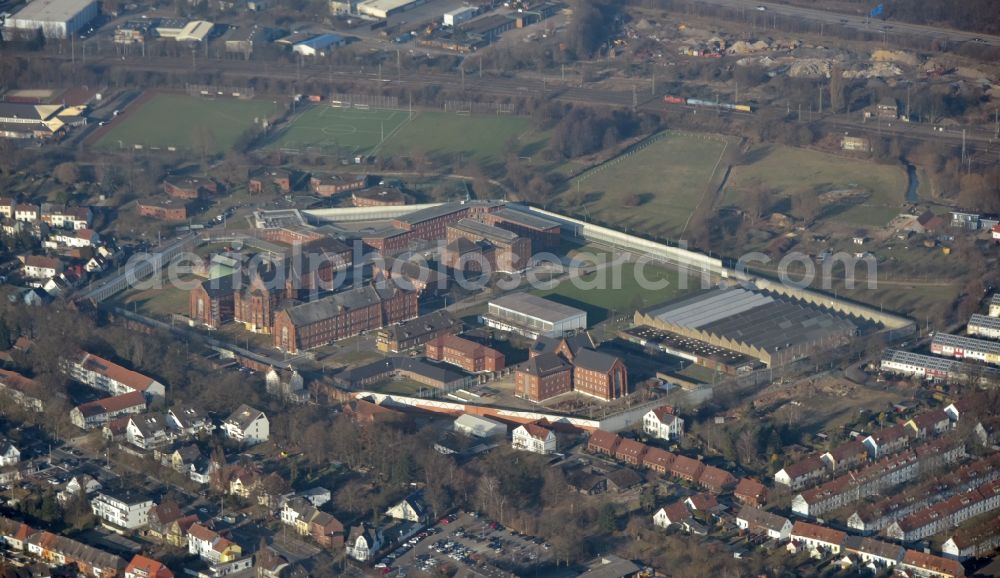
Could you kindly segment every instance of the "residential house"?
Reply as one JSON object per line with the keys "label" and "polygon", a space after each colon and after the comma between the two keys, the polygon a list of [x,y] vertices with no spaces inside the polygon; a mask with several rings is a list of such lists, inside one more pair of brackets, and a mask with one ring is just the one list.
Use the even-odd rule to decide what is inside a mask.
{"label": "residential house", "polygon": [[674,460],[676,459],[676,455],[671,452],[657,448],[650,447],[643,457],[643,467],[650,469],[664,475],[669,472]]}
{"label": "residential house", "polygon": [[775,483],[787,486],[794,490],[802,489],[808,485],[814,483],[823,477],[827,472],[826,466],[820,458],[815,456],[809,456],[778,471],[774,476]]}
{"label": "residential house", "polygon": [[126,427],[125,438],[127,442],[141,449],[147,450],[162,446],[172,441],[173,433],[169,430],[167,421],[162,414],[143,414],[130,417]]}
{"label": "residential house", "polygon": [[14,444],[4,439],[0,439],[0,467],[12,466],[18,464],[20,461],[21,452]]}
{"label": "residential house", "polygon": [[[165,501],[160,504],[154,504],[149,510],[147,517],[147,525],[146,536],[159,541],[168,541],[173,524],[177,521],[185,517],[177,503],[172,501]],[[179,547],[185,544],[172,544]]]}
{"label": "residential house", "polygon": [[945,556],[958,560],[964,560],[976,557],[986,557],[1000,546],[1000,517],[994,517],[969,525],[961,526],[949,535],[942,545],[941,550]]}
{"label": "residential house", "polygon": [[939,435],[951,428],[951,421],[947,413],[942,409],[938,409],[922,413],[915,416],[903,425],[910,429],[914,437],[920,439],[930,436]]}
{"label": "residential house", "polygon": [[126,530],[130,531],[145,527],[148,523],[150,509],[154,502],[146,496],[123,491],[113,491],[102,487],[90,501],[93,514],[101,520],[102,524],[115,531]]}
{"label": "residential house", "polygon": [[647,448],[643,443],[630,439],[622,439],[617,446],[615,450],[615,459],[626,463],[630,465],[636,466],[640,465]]}
{"label": "residential house", "polygon": [[622,439],[616,434],[601,430],[596,430],[590,434],[588,441],[587,450],[593,453],[598,453],[610,456],[614,456],[617,448]]}
{"label": "residential house", "polygon": [[345,543],[344,528],[343,524],[336,518],[327,512],[317,511],[312,517],[309,522],[309,535],[319,545],[329,550],[338,550],[343,547]]}
{"label": "residential house", "polygon": [[863,442],[868,451],[871,458],[876,459],[898,452],[905,448],[909,445],[911,437],[911,431],[902,424],[897,424],[887,428],[883,429],[865,438]]}
{"label": "residential house", "polygon": [[383,543],[383,539],[381,531],[366,524],[362,523],[361,525],[351,528],[346,544],[346,552],[349,557],[361,562],[366,562],[371,559],[382,547]]}
{"label": "residential house", "polygon": [[827,452],[821,455],[820,458],[833,474],[837,475],[855,468],[859,467],[868,461],[869,455],[866,447],[861,440],[856,439],[842,444]]}
{"label": "residential house", "polygon": [[745,530],[753,534],[765,535],[769,538],[784,541],[790,540],[793,523],[788,519],[766,511],[750,506],[742,506],[736,518],[736,524],[741,530]]}
{"label": "residential house", "polygon": [[39,255],[28,255],[23,258],[23,264],[22,273],[25,278],[36,280],[47,280],[52,278],[61,273],[64,267],[61,261],[57,258],[50,257]]}
{"label": "residential house", "polygon": [[911,576],[921,578],[957,578],[965,576],[964,568],[960,562],[914,550],[907,550],[900,564],[901,569]]}
{"label": "residential house", "polygon": [[721,505],[714,495],[703,493],[696,493],[684,500],[685,505],[693,512],[701,512],[706,519],[712,516],[716,516],[720,513],[725,510],[725,506]]}
{"label": "residential house", "polygon": [[29,536],[26,541],[26,549],[28,553],[47,562],[58,565],[76,565],[78,574],[97,578],[113,578],[121,574],[126,565],[125,561],[119,557],[63,536],[53,534],[44,530]]}
{"label": "residential house", "polygon": [[332,498],[331,490],[321,487],[314,487],[296,494],[297,497],[302,497],[312,504],[314,507],[318,508],[330,502]]}
{"label": "residential house", "polygon": [[165,394],[165,386],[152,378],[126,368],[95,355],[86,352],[74,359],[65,359],[62,365],[71,378],[79,382],[115,395],[119,395],[135,391],[143,392],[147,396],[155,398],[163,398]]}
{"label": "residential house", "polygon": [[254,557],[256,577],[261,578],[281,578],[289,567],[289,563],[287,559],[278,554],[273,548],[269,546],[257,551]]}
{"label": "residential house", "polygon": [[846,537],[844,532],[828,528],[823,526],[802,521],[796,521],[793,527],[790,538],[793,544],[803,545],[810,550],[816,550],[828,552],[834,554],[839,554]]}
{"label": "residential house", "polygon": [[706,466],[700,461],[681,455],[677,455],[671,464],[670,473],[672,477],[691,482],[697,482],[700,478]]}
{"label": "residential house", "polygon": [[632,468],[619,468],[605,473],[606,482],[606,486],[609,491],[623,492],[640,485],[643,481],[642,477]]}
{"label": "residential house", "polygon": [[693,515],[685,503],[679,501],[659,509],[653,516],[653,522],[656,527],[666,529],[672,526],[677,526],[686,532],[702,535],[707,534],[707,530],[699,523],[695,520]]}
{"label": "residential house", "polygon": [[733,496],[736,501],[742,504],[756,508],[760,508],[766,503],[767,495],[767,490],[764,485],[757,481],[749,478],[741,478],[734,489]]}
{"label": "residential house", "polygon": [[523,450],[546,455],[554,453],[557,448],[557,439],[554,431],[543,425],[539,422],[533,422],[521,425],[514,429],[512,436],[512,449]]}
{"label": "residential house", "polygon": [[684,420],[676,415],[673,406],[666,405],[651,410],[643,416],[643,432],[655,438],[666,440],[676,440],[682,435]]}
{"label": "residential house", "polygon": [[217,532],[201,523],[194,523],[188,531],[188,552],[201,558],[213,564],[232,562],[242,557],[242,550],[239,545],[225,538]]}
{"label": "residential house", "polygon": [[428,516],[426,509],[419,494],[415,494],[405,498],[387,509],[385,515],[394,519],[412,522],[425,522]]}
{"label": "residential house", "polygon": [[24,408],[37,412],[42,412],[44,408],[43,398],[47,397],[41,385],[35,381],[17,372],[0,369],[0,392],[10,398],[11,401]]}
{"label": "residential house", "polygon": [[73,498],[81,495],[88,496],[99,490],[103,487],[100,482],[90,475],[86,474],[81,474],[73,477],[57,495],[57,501],[62,504],[69,502]]}
{"label": "residential house", "polygon": [[698,480],[699,485],[711,492],[716,494],[720,494],[735,487],[737,483],[737,479],[729,472],[713,466],[705,466]]}
{"label": "residential house", "polygon": [[241,469],[235,472],[229,481],[228,489],[228,493],[245,499],[249,499],[254,491],[259,487],[260,480],[251,470]]}
{"label": "residential house", "polygon": [[36,533],[36,531],[23,522],[2,516],[0,516],[0,544],[16,552],[23,552],[26,548],[26,542],[28,537]]}
{"label": "residential house", "polygon": [[168,427],[179,435],[186,436],[193,436],[203,432],[209,433],[215,428],[211,420],[203,411],[190,407],[176,407],[168,410],[166,417]]}
{"label": "residential house", "polygon": [[858,557],[864,565],[873,565],[876,568],[889,568],[894,566],[904,557],[904,549],[899,545],[885,542],[873,538],[848,535],[845,539],[843,545],[843,551],[849,555]]}
{"label": "residential house", "polygon": [[227,438],[252,445],[269,440],[269,420],[264,413],[243,403],[224,421],[221,427]]}
{"label": "residential house", "polygon": [[124,574],[124,578],[173,578],[174,574],[168,568],[158,561],[136,554],[125,569]]}
{"label": "residential house", "polygon": [[70,410],[70,419],[73,424],[82,429],[92,429],[102,426],[112,418],[124,415],[143,413],[146,409],[146,399],[142,392],[135,391],[82,404]]}

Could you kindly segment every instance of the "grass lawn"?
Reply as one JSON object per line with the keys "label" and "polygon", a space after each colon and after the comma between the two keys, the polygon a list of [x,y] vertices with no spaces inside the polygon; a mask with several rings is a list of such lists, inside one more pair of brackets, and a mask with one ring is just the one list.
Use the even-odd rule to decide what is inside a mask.
{"label": "grass lawn", "polygon": [[128,310],[155,317],[167,317],[172,314],[187,314],[189,310],[189,292],[180,289],[164,282],[163,287],[145,290],[125,295],[121,300],[120,306]]}
{"label": "grass lawn", "polygon": [[669,269],[648,265],[642,269],[642,276],[652,284],[661,284],[664,280],[668,283],[666,287],[658,288],[651,286],[644,287],[637,274],[637,266],[633,263],[623,263],[620,267],[620,281],[616,282],[615,275],[609,267],[578,278],[576,284],[571,280],[565,280],[556,287],[548,290],[537,290],[532,293],[568,305],[587,311],[588,326],[604,321],[609,317],[610,310],[620,313],[630,312],[638,307],[646,307],[665,302],[685,292],[680,286],[678,272]]}
{"label": "grass lawn", "polygon": [[518,140],[519,147],[528,148],[541,138],[537,133],[527,133],[532,127],[530,119],[522,117],[481,115],[465,116],[442,112],[420,112],[383,145],[381,152],[387,155],[409,155],[421,153],[434,157],[464,155],[467,160],[473,160],[483,163],[494,163],[503,161],[505,145],[509,140],[517,138],[524,134],[525,140]]}
{"label": "grass lawn", "polygon": [[[587,215],[594,220],[659,236],[677,237],[681,233],[687,220],[706,194],[714,168],[724,150],[725,144],[724,138],[711,135],[701,136],[670,133],[664,138],[629,156],[623,157],[597,172],[587,173],[573,180],[563,196],[564,202],[576,204],[580,195],[586,204],[582,207],[570,207],[574,213]],[[640,203],[636,206],[626,206],[626,200],[636,196]]]}
{"label": "grass lawn", "polygon": [[900,166],[877,164],[860,159],[848,158],[816,151],[782,146],[765,146],[747,154],[753,160],[750,164],[734,167],[726,188],[725,203],[746,206],[749,192],[758,186],[774,192],[776,202],[781,197],[792,199],[804,194],[819,194],[837,191],[861,191],[867,198],[852,197],[860,202],[827,205],[824,209],[825,217],[850,225],[865,226],[883,226],[895,216],[904,200],[907,183],[906,171]]}
{"label": "grass lawn", "polygon": [[409,114],[403,111],[376,109],[363,110],[350,108],[337,108],[325,105],[314,105],[298,115],[273,138],[264,148],[304,149],[312,148],[331,153],[339,149],[348,154],[359,152],[369,152],[382,142],[383,136],[387,139],[408,121]]}
{"label": "grass lawn", "polygon": [[131,148],[135,145],[141,145],[144,149],[174,147],[179,150],[200,150],[204,147],[212,154],[228,151],[239,136],[253,125],[255,118],[266,118],[276,112],[275,104],[268,100],[213,99],[173,94],[159,94],[135,110],[128,111],[124,117],[117,120],[107,134],[97,142],[97,146],[106,149]]}

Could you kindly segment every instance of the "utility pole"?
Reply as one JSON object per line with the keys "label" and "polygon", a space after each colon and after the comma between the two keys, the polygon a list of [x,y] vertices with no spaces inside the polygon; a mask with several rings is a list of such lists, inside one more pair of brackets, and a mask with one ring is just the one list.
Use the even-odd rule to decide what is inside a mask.
{"label": "utility pole", "polygon": [[382,64],[381,61],[378,65],[378,79],[380,83],[382,80]]}
{"label": "utility pole", "polygon": [[632,90],[632,105],[633,109],[637,108],[637,96],[636,89],[635,85],[633,85]]}
{"label": "utility pole", "polygon": [[910,107],[910,95],[911,85],[908,84],[907,87],[906,113],[906,121],[909,121],[911,112]]}
{"label": "utility pole", "polygon": [[823,97],[822,86],[821,84],[818,88],[818,100],[819,104],[818,111],[820,115],[822,115],[823,109]]}
{"label": "utility pole", "polygon": [[734,103],[732,104],[738,104],[739,102],[739,85],[738,81],[739,80],[735,81],[735,92]]}
{"label": "utility pole", "polygon": [[460,66],[461,77],[462,89],[464,92],[465,88],[465,83],[464,66]]}
{"label": "utility pole", "polygon": [[802,119],[801,112],[801,102],[798,106],[798,120],[800,123]]}
{"label": "utility pole", "polygon": [[655,72],[652,73],[651,84],[651,95],[655,97],[656,91],[656,83]]}
{"label": "utility pole", "polygon": [[964,163],[966,159],[966,129],[963,128],[962,133],[962,140],[961,159]]}
{"label": "utility pole", "polygon": [[482,78],[483,72],[483,64],[482,57],[480,54],[479,61],[479,77]]}

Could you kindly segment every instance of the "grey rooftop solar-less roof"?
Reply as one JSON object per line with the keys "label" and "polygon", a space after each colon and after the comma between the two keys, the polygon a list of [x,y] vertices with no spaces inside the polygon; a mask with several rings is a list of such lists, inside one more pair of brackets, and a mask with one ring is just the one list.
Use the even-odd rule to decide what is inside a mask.
{"label": "grey rooftop solar-less roof", "polygon": [[517,239],[518,234],[474,220],[466,218],[460,220],[451,227],[479,236],[492,242],[510,243]]}
{"label": "grey rooftop solar-less roof", "polygon": [[495,215],[505,220],[522,225],[529,228],[540,230],[550,229],[554,227],[560,227],[560,224],[554,221],[525,212],[515,210],[508,208],[504,208],[494,212]]}
{"label": "grey rooftop solar-less roof", "polygon": [[335,317],[344,309],[350,310],[365,307],[379,302],[390,297],[393,290],[389,288],[381,290],[371,286],[365,286],[352,289],[315,301],[291,307],[286,310],[293,322],[297,325],[306,325]]}
{"label": "grey rooftop solar-less roof", "polygon": [[724,318],[770,303],[775,300],[771,297],[742,289],[714,289],[696,296],[663,307],[653,311],[652,315],[664,322],[692,328],[699,328]]}
{"label": "grey rooftop solar-less roof", "polygon": [[445,203],[445,204],[418,210],[408,214],[398,217],[397,220],[411,225],[430,220],[466,209],[464,205],[457,203]]}
{"label": "grey rooftop solar-less roof", "polygon": [[581,348],[576,353],[573,361],[575,365],[587,369],[604,373],[610,372],[618,358],[612,355],[599,351],[587,348]]}
{"label": "grey rooftop solar-less roof", "polygon": [[45,21],[64,21],[70,19],[89,5],[95,0],[33,0],[14,15],[14,19]]}
{"label": "grey rooftop solar-less roof", "polygon": [[552,301],[527,293],[514,293],[492,300],[489,304],[512,310],[525,315],[553,323],[586,313],[582,310]]}

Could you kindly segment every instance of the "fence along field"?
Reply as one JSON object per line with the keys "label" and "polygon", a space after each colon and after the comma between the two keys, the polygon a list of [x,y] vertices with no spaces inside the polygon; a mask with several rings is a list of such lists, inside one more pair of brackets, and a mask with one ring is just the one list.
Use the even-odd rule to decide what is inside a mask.
{"label": "fence along field", "polygon": [[241,134],[256,125],[263,126],[267,119],[279,113],[280,105],[270,100],[249,100],[223,97],[215,98],[177,94],[166,94],[160,93],[135,107],[131,107],[115,120],[106,134],[97,141],[96,146],[103,149],[126,150],[201,151],[216,154],[230,150]]}

